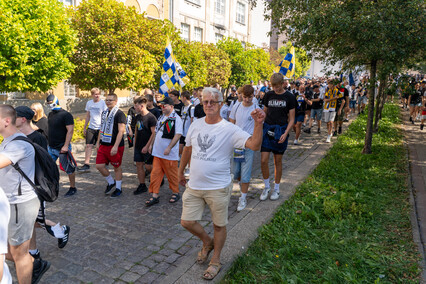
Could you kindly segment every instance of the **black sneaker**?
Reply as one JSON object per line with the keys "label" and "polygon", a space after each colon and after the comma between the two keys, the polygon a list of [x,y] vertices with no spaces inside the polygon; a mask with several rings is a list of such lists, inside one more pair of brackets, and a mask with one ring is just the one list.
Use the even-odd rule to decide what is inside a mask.
{"label": "black sneaker", "polygon": [[317,133],[321,133],[321,129],[319,128],[318,127]]}
{"label": "black sneaker", "polygon": [[341,134],[342,132],[342,127],[339,127],[338,130],[338,134]]}
{"label": "black sneaker", "polygon": [[333,136],[337,136],[337,131],[334,131],[333,134]]}
{"label": "black sneaker", "polygon": [[90,165],[84,164],[83,166],[79,167],[77,167],[77,171],[80,172],[85,172],[90,171]]}
{"label": "black sneaker", "polygon": [[304,132],[310,134],[311,133],[311,129],[310,128],[306,128],[308,129],[303,130]]}
{"label": "black sneaker", "polygon": [[39,260],[34,260],[33,267],[32,278],[32,282],[30,283],[34,284],[38,283],[43,275],[50,267],[50,262],[41,259]]}
{"label": "black sneaker", "polygon": [[75,187],[70,187],[66,194],[64,196],[66,197],[71,196],[75,194],[76,194],[77,190]]}
{"label": "black sneaker", "polygon": [[111,193],[113,189],[116,185],[116,184],[115,180],[113,184],[108,184],[105,190],[105,193],[106,195]]}
{"label": "black sneaker", "polygon": [[133,192],[134,195],[138,195],[143,193],[147,191],[148,189],[146,185],[147,184],[139,184],[138,188]]}
{"label": "black sneaker", "polygon": [[414,120],[411,120],[411,123],[414,124],[415,124]]}
{"label": "black sneaker", "polygon": [[420,130],[423,130],[424,126],[422,123],[420,126]]}
{"label": "black sneaker", "polygon": [[115,190],[111,195],[110,197],[113,198],[119,197],[122,193],[122,190],[120,189],[115,189]]}
{"label": "black sneaker", "polygon": [[344,122],[348,122],[350,121],[346,118],[345,117]]}
{"label": "black sneaker", "polygon": [[411,116],[410,115],[409,121],[412,122],[413,121]]}
{"label": "black sneaker", "polygon": [[63,226],[64,232],[64,237],[60,238],[58,238],[58,247],[62,249],[63,248],[65,247],[68,241],[69,237],[70,227],[65,225]]}

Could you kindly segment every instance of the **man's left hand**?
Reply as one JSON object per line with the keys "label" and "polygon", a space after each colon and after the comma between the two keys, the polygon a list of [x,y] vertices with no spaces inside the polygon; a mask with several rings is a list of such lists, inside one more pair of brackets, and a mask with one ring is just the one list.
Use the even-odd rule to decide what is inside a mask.
{"label": "man's left hand", "polygon": [[164,154],[166,156],[168,156],[170,154],[171,150],[171,148],[169,146],[165,149]]}
{"label": "man's left hand", "polygon": [[116,155],[118,151],[118,147],[113,146],[111,149],[110,154],[112,156]]}

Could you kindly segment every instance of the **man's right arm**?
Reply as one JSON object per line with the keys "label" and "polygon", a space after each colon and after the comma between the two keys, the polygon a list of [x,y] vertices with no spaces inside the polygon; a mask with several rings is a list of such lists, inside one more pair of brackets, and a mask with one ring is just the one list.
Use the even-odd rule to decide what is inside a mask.
{"label": "man's right arm", "polygon": [[188,163],[189,163],[192,152],[192,146],[185,146],[183,150],[183,151],[180,162],[178,173],[178,178],[179,182],[181,185],[185,185],[186,184],[186,180],[184,175],[184,171]]}
{"label": "man's right arm", "polygon": [[86,113],[84,128],[84,135],[86,135],[87,129],[88,123],[89,125],[90,117],[90,113],[88,110]]}
{"label": "man's right arm", "polygon": [[4,168],[12,164],[12,161],[7,157],[1,154],[0,155],[0,169]]}

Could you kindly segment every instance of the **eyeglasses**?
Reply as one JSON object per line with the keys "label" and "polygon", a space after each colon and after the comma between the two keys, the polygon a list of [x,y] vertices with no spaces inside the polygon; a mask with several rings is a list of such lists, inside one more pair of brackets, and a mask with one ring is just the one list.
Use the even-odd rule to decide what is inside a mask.
{"label": "eyeglasses", "polygon": [[212,106],[213,106],[220,103],[219,101],[202,101],[202,104],[206,106],[210,104]]}
{"label": "eyeglasses", "polygon": [[106,99],[105,102],[111,102],[116,100],[110,99]]}

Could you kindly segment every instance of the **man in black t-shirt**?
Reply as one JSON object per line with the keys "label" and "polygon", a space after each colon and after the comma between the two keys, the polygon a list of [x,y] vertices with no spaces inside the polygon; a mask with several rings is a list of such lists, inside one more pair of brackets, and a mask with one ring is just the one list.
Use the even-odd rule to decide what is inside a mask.
{"label": "man in black t-shirt", "polygon": [[145,97],[141,97],[135,101],[135,109],[138,114],[136,117],[135,138],[134,155],[134,162],[136,162],[137,171],[137,175],[139,180],[139,186],[134,192],[135,195],[140,194],[147,191],[148,189],[145,183],[145,169],[150,173],[152,169],[153,157],[149,152],[149,148],[153,142],[155,137],[155,129],[157,122],[156,118],[147,108],[147,100]]}
{"label": "man in black t-shirt", "polygon": [[[102,113],[102,119],[100,132],[96,146],[98,150],[96,161],[96,167],[101,174],[105,177],[108,183],[104,194],[112,193],[110,197],[117,197],[121,195],[122,191],[122,170],[121,166],[124,149],[124,141],[123,137],[125,132],[126,118],[125,114],[118,108],[117,104],[118,98],[116,94],[110,93],[106,98],[105,102],[108,108],[107,110]],[[109,171],[105,166],[110,163],[114,167],[115,177],[115,181],[112,177]],[[112,191],[114,187],[116,188],[114,192]]]}
{"label": "man in black t-shirt", "polygon": [[274,200],[279,199],[279,189],[282,172],[282,157],[287,147],[289,134],[295,122],[295,107],[296,101],[294,97],[287,89],[287,81],[285,81],[283,75],[279,73],[276,73],[271,76],[271,82],[273,91],[266,93],[263,99],[264,105],[264,111],[266,115],[264,126],[264,132],[261,150],[261,166],[265,187],[260,197],[260,200],[266,200],[270,191],[269,176],[269,160],[270,152],[274,154],[275,182],[274,190],[269,199]]}
{"label": "man in black t-shirt", "polygon": [[311,133],[311,131],[312,125],[315,119],[317,120],[317,124],[318,128],[317,132],[320,133],[321,123],[323,104],[323,95],[320,94],[319,86],[314,84],[313,89],[313,93],[312,97],[309,101],[311,102],[312,107],[311,111],[311,115],[308,128],[303,131],[306,133]]}
{"label": "man in black t-shirt", "polygon": [[[342,84],[339,89],[339,92],[343,93],[343,97],[342,98],[338,98],[336,104],[336,109],[337,113],[335,117],[334,124],[334,130],[333,136],[335,136],[342,133],[342,127],[345,115],[345,107],[349,100],[349,91],[345,88],[346,87]],[[339,129],[338,130],[336,133],[336,129]],[[337,127],[338,123],[339,124],[338,128]]]}
{"label": "man in black t-shirt", "polygon": [[147,99],[147,110],[153,114],[156,118],[157,119],[159,118],[161,114],[161,110],[154,105],[154,99],[152,95],[153,94],[145,94],[145,98]]}
{"label": "man in black t-shirt", "polygon": [[173,101],[174,105],[174,109],[177,115],[178,114],[181,118],[182,116],[182,110],[184,106],[184,105],[179,99],[180,95],[179,91],[175,90],[171,90],[173,91],[169,92],[169,96]]}
{"label": "man in black t-shirt", "polygon": [[58,98],[52,94],[47,96],[46,101],[51,110],[48,116],[48,151],[54,161],[56,161],[59,157],[61,169],[67,173],[70,183],[70,187],[65,196],[73,196],[77,191],[75,184],[75,175],[76,163],[72,155],[71,141],[74,129],[74,120],[72,115],[60,107]]}

